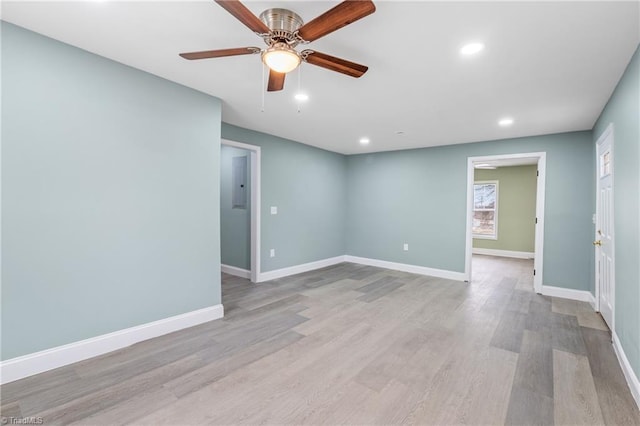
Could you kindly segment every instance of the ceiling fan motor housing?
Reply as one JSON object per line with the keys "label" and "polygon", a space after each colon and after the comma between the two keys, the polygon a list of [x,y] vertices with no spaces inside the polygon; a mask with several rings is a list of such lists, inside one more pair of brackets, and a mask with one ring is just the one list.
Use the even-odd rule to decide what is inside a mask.
{"label": "ceiling fan motor housing", "polygon": [[265,38],[265,42],[270,45],[276,42],[283,42],[293,47],[299,43],[299,41],[294,34],[304,23],[301,17],[294,12],[287,9],[279,8],[271,8],[264,11],[260,15],[260,19],[272,32]]}

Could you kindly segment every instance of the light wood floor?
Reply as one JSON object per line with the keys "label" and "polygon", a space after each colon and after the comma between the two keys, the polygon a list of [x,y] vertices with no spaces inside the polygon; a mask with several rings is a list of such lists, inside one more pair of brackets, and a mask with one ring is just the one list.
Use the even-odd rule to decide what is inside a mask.
{"label": "light wood floor", "polygon": [[585,303],[540,296],[532,293],[531,261],[477,256],[474,260],[474,281],[470,284],[347,263],[258,285],[225,274],[222,280],[225,318],[145,342],[103,356],[2,386],[2,416],[43,416],[45,424],[313,424],[631,424],[640,425],[640,418],[611,346],[609,333],[598,315]]}

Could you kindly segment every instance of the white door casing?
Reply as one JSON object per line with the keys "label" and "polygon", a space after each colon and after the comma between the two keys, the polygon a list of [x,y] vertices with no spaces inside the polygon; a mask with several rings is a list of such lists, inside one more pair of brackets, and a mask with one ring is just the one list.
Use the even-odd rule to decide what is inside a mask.
{"label": "white door casing", "polygon": [[250,278],[253,283],[261,282],[261,269],[260,256],[261,238],[261,158],[261,147],[229,140],[222,139],[220,144],[246,150],[250,152],[251,181],[251,225],[250,229],[251,241],[251,265]]}
{"label": "white door casing", "polygon": [[613,143],[614,138],[613,125],[610,124],[597,141],[596,146],[597,157],[596,166],[596,222],[594,243],[595,247],[595,259],[596,297],[598,309],[610,329],[614,330],[615,288],[615,256],[613,202],[614,192],[613,188],[614,174]]}
{"label": "white door casing", "polygon": [[545,214],[546,179],[546,152],[532,152],[528,153],[504,154],[487,156],[467,157],[467,206],[465,262],[465,281],[471,282],[472,276],[472,258],[473,244],[472,227],[473,205],[474,164],[490,162],[500,160],[521,160],[525,159],[534,160],[538,168],[538,176],[536,194],[536,217],[534,259],[534,276],[533,283],[535,292],[541,294],[543,285],[544,234]]}

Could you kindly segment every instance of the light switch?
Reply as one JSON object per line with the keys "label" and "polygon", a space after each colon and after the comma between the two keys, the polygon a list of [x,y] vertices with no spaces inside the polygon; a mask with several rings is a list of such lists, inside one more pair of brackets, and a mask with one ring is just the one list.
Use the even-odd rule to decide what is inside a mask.
{"label": "light switch", "polygon": [[275,257],[275,249],[270,249],[270,257]]}
{"label": "light switch", "polygon": [[408,243],[404,243],[403,248],[404,251],[408,251],[409,250],[409,246]]}
{"label": "light switch", "polygon": [[277,213],[277,206],[271,206],[270,209],[270,211],[272,215],[276,215]]}

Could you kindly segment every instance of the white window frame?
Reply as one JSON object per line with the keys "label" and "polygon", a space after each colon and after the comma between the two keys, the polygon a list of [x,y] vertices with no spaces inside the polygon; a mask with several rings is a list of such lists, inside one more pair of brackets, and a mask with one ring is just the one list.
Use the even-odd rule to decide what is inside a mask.
{"label": "white window frame", "polygon": [[[472,239],[479,239],[498,240],[498,222],[499,200],[499,180],[487,180],[485,181],[474,181],[473,185],[473,194],[475,199],[475,185],[492,184],[496,186],[495,194],[496,194],[495,198],[494,219],[495,227],[495,231],[493,235],[482,235],[472,234]],[[491,209],[476,210],[474,201],[472,212],[472,216],[475,211],[491,211]]]}

